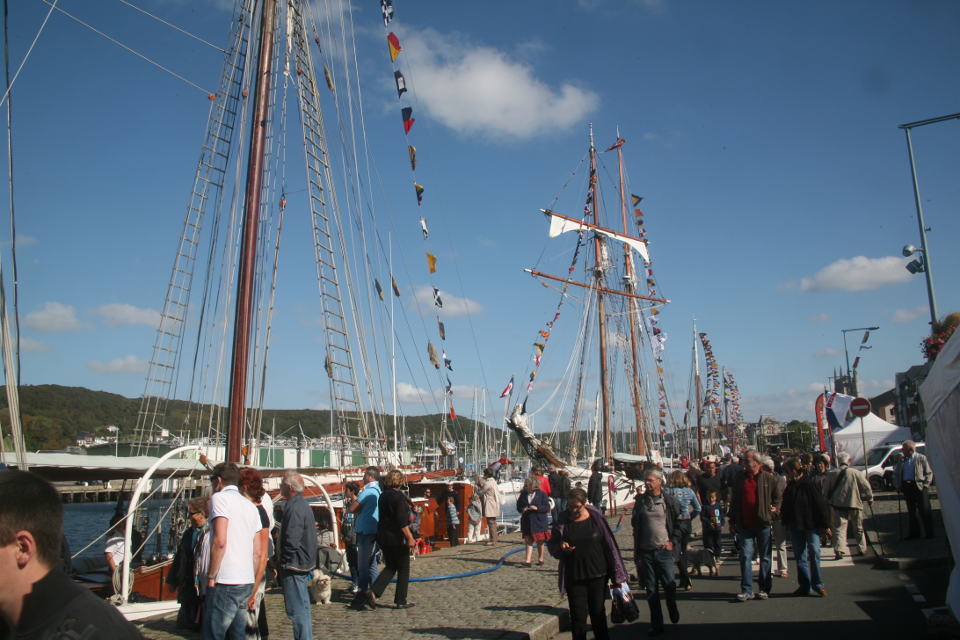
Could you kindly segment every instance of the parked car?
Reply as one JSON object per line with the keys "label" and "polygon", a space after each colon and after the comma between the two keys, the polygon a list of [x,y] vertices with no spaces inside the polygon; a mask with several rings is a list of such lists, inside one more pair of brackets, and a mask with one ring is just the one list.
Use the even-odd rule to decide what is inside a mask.
{"label": "parked car", "polygon": [[[867,457],[867,477],[873,490],[893,490],[893,468],[902,458],[902,443],[878,445],[869,451]],[[917,453],[925,454],[925,443],[917,443],[916,448]]]}

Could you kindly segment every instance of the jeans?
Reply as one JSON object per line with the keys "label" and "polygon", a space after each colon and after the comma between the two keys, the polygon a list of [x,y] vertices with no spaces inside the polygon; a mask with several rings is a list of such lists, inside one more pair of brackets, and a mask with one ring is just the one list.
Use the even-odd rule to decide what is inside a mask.
{"label": "jeans", "polygon": [[760,566],[758,578],[759,590],[766,593],[770,592],[772,588],[771,566],[772,562],[771,527],[767,526],[744,528],[737,526],[735,535],[740,549],[739,559],[741,572],[741,592],[753,596],[752,579],[752,562],[755,546],[759,556]]}
{"label": "jeans", "polygon": [[650,613],[650,621],[653,629],[663,629],[663,614],[660,605],[660,585],[663,585],[663,589],[666,596],[668,608],[676,608],[675,595],[676,587],[674,581],[674,559],[673,552],[665,549],[659,549],[651,551],[636,550],[635,554],[637,567],[641,583],[647,591],[647,596]]}
{"label": "jeans", "polygon": [[346,548],[346,558],[351,579],[351,585],[354,589],[358,588],[359,579],[358,570],[358,552],[356,544],[348,544]]}
{"label": "jeans", "polygon": [[308,573],[295,573],[287,571],[281,571],[281,577],[286,615],[290,619],[293,629],[293,636],[295,640],[312,640],[312,622],[309,596],[307,585],[312,576]]}
{"label": "jeans", "polygon": [[687,547],[691,538],[692,524],[691,520],[687,519],[679,519],[675,521],[674,531],[673,548],[674,556],[678,564],[679,570],[680,585],[683,589],[691,583],[688,573],[687,558]]}
{"label": "jeans", "polygon": [[373,592],[378,599],[396,573],[397,581],[394,597],[395,604],[400,605],[406,604],[410,571],[410,562],[409,547],[402,545],[395,546],[391,545],[382,548],[385,567],[371,587]]}
{"label": "jeans", "polygon": [[595,640],[604,640],[609,639],[604,601],[606,593],[606,577],[601,577],[579,581],[571,581],[567,588],[567,592],[571,622],[571,631],[573,640],[587,640],[586,624],[588,612],[593,630]]}
{"label": "jeans", "polygon": [[221,640],[229,637],[233,640],[244,640],[245,636],[246,617],[246,602],[253,590],[253,583],[236,585],[228,584],[219,584],[208,588],[205,603],[202,636],[203,640]]}
{"label": "jeans", "polygon": [[802,592],[809,593],[811,589],[820,589],[824,587],[820,570],[820,548],[819,535],[816,530],[799,530],[791,527],[789,531],[797,565],[799,587]]}
{"label": "jeans", "polygon": [[369,534],[357,533],[357,562],[358,586],[362,592],[368,591],[373,581],[379,576],[379,570],[377,562],[377,556],[378,546],[376,540],[376,534]]}

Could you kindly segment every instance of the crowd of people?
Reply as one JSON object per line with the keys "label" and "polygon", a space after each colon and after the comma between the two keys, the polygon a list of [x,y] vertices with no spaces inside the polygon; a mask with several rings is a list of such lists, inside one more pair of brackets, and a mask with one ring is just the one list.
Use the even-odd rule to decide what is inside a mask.
{"label": "crowd of people", "polygon": [[[677,592],[693,590],[690,571],[706,564],[712,571],[721,559],[723,528],[727,524],[741,579],[734,601],[767,600],[773,587],[773,577],[789,578],[785,544],[789,541],[796,563],[796,596],[826,597],[828,593],[821,568],[821,548],[832,548],[835,560],[843,560],[852,545],[860,556],[868,551],[862,512],[873,500],[873,492],[862,471],[850,466],[850,455],[841,451],[833,467],[827,454],[770,457],[749,449],[740,456],[728,456],[719,470],[716,459],[705,459],[700,466],[686,459],[665,478],[662,469],[648,463],[642,470],[631,517],[636,573],[640,587],[645,591],[649,609],[649,636],[661,635],[665,629],[661,601],[665,601],[670,622],[680,621]],[[575,488],[568,494],[569,507],[553,524],[547,546],[559,561],[560,589],[568,598],[574,639],[585,638],[588,615],[597,640],[608,637],[602,587],[608,583],[626,591],[622,557],[602,515],[605,507],[612,514],[616,502],[602,503],[600,489],[602,467],[596,463],[587,492]],[[933,537],[928,491],[933,478],[927,461],[910,440],[903,444],[904,458],[894,471],[894,483],[908,498],[911,537]],[[698,520],[703,549],[687,553]]]}
{"label": "crowd of people", "polygon": [[[647,596],[651,636],[664,632],[663,600],[671,623],[679,622],[678,591],[693,591],[692,570],[716,569],[723,555],[722,538],[726,525],[741,574],[735,601],[766,600],[773,588],[773,577],[789,578],[785,543],[791,545],[796,565],[796,596],[828,596],[821,566],[821,549],[831,548],[837,561],[849,554],[851,537],[858,555],[867,551],[863,512],[874,496],[863,472],[850,466],[850,456],[841,451],[833,468],[826,454],[772,457],[750,450],[724,460],[682,461],[682,467],[668,474],[650,464],[641,470],[630,519],[637,581]],[[202,638],[269,638],[269,626],[262,602],[268,582],[282,588],[286,615],[297,640],[313,638],[311,603],[318,599],[311,586],[325,570],[339,570],[341,554],[331,512],[307,504],[303,477],[292,471],[284,473],[278,504],[273,503],[257,470],[222,462],[210,473],[210,493],[188,501],[189,527],[183,532],[167,580],[181,604],[177,626],[201,631]],[[408,496],[402,471],[367,467],[360,482],[346,482],[340,536],[351,581],[351,610],[377,608],[388,584],[396,577],[393,599],[396,610],[415,606],[408,599],[411,555],[444,539],[452,547],[461,540],[460,515],[467,515],[466,542],[497,543],[502,500],[492,464],[474,482],[473,491],[458,494],[452,483],[426,489],[417,504]],[[628,597],[628,571],[606,517],[617,513],[615,476],[597,462],[585,489],[562,468],[533,466],[516,501],[525,551],[523,566],[543,566],[546,550],[559,560],[559,590],[568,597],[574,638],[585,638],[588,617],[597,640],[608,637],[604,600],[611,585]],[[0,478],[0,574],[11,577],[0,583],[0,624],[35,633],[60,625],[83,637],[140,637],[114,608],[73,583],[62,569],[62,508],[55,488],[29,472],[5,471]],[[933,537],[928,493],[933,477],[926,459],[909,440],[903,444],[904,457],[894,470],[894,483],[907,499],[911,537]],[[114,517],[104,549],[105,561],[116,572],[125,559],[123,517]],[[44,615],[43,607],[52,598],[63,604],[55,615]],[[702,547],[688,548],[698,533]],[[462,511],[461,495],[471,499]]]}

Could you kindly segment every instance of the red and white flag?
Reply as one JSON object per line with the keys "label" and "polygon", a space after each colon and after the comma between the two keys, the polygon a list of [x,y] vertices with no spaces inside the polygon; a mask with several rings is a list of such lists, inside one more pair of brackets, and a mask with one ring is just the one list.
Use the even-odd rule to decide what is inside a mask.
{"label": "red and white flag", "polygon": [[499,397],[503,398],[507,397],[511,393],[514,383],[514,376],[511,376],[510,380]]}

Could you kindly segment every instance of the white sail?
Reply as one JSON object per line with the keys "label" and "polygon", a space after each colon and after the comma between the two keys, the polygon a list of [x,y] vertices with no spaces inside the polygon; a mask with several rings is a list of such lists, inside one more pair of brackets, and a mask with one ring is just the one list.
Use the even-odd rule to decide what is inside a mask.
{"label": "white sail", "polygon": [[617,240],[626,244],[635,250],[643,259],[645,263],[649,261],[649,255],[644,241],[626,236],[604,229],[586,223],[582,223],[555,215],[548,211],[550,215],[550,220],[549,237],[553,238],[570,231],[578,231],[582,228],[586,228],[604,236]]}

